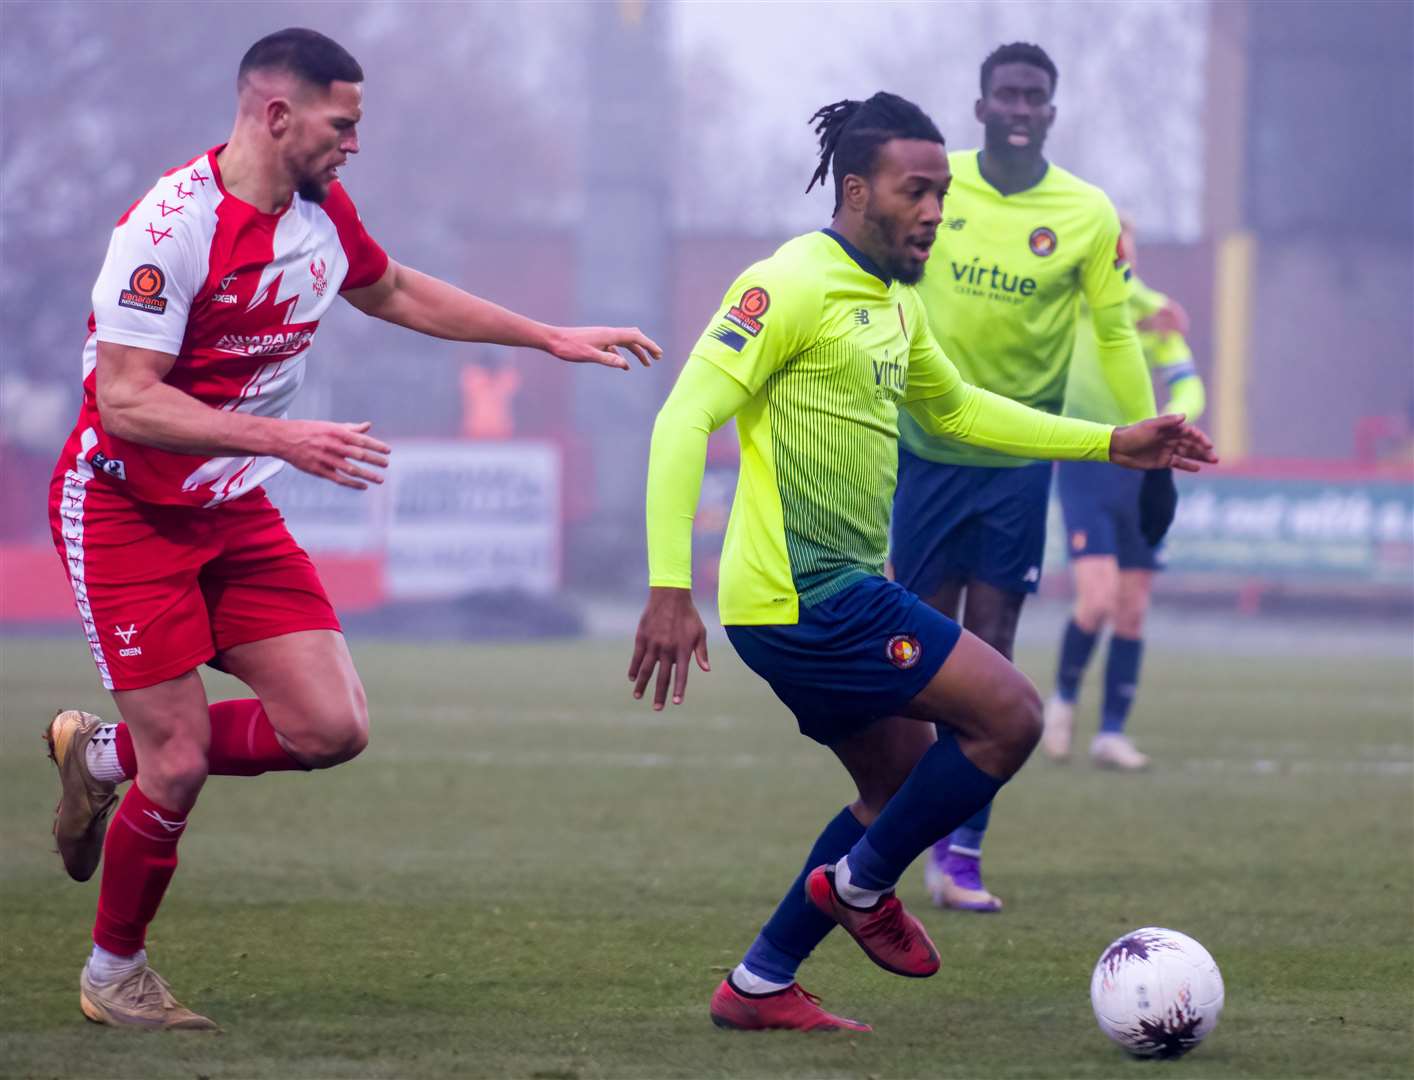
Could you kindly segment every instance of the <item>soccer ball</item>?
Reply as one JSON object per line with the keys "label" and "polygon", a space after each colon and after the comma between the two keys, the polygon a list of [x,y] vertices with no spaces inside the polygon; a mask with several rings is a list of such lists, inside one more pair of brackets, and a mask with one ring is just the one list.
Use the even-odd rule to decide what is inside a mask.
{"label": "soccer ball", "polygon": [[1094,969],[1091,982],[1091,1000],[1096,1019],[1105,1035],[1135,1056],[1167,1058],[1181,1057],[1205,1038],[1216,1025],[1224,1003],[1224,986],[1217,965],[1202,944],[1179,932],[1158,927],[1143,927],[1121,937],[1104,951]]}

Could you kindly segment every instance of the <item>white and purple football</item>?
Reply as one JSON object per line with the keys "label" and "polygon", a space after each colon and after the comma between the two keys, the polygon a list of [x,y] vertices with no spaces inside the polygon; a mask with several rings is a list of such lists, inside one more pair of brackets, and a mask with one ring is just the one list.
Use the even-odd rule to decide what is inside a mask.
{"label": "white and purple football", "polygon": [[1224,1004],[1224,985],[1218,968],[1209,952],[1193,938],[1169,929],[1145,926],[1121,937],[1104,950],[1092,974],[1091,1001],[1096,1018],[1103,1033],[1130,1053],[1139,1057],[1176,1058],[1190,1051],[1215,1028]]}

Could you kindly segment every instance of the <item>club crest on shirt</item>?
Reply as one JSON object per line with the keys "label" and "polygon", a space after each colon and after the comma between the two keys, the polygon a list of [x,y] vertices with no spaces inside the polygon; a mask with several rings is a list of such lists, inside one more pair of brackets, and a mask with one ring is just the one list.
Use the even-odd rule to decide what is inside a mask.
{"label": "club crest on shirt", "polygon": [[889,661],[897,668],[904,670],[909,669],[916,665],[921,656],[921,645],[915,636],[907,634],[896,634],[889,639],[886,646],[886,654]]}
{"label": "club crest on shirt", "polygon": [[1054,253],[1058,245],[1057,235],[1052,229],[1042,226],[1032,231],[1029,238],[1029,246],[1032,253],[1039,257],[1048,257]]}
{"label": "club crest on shirt", "polygon": [[760,318],[770,307],[770,296],[764,288],[750,287],[742,295],[741,299],[727,311],[725,318],[753,337],[760,333],[763,328]]}
{"label": "club crest on shirt", "polygon": [[130,275],[128,288],[120,291],[118,302],[120,306],[159,315],[164,314],[168,300],[161,295],[165,287],[165,276],[160,267],[152,264],[140,264]]}

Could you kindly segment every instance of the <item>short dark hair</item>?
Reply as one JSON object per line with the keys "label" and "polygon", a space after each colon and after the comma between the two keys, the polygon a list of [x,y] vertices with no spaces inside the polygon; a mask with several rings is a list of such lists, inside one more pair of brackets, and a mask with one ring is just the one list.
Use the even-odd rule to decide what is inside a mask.
{"label": "short dark hair", "polygon": [[930,117],[917,105],[895,94],[879,91],[864,102],[845,99],[820,108],[807,122],[814,124],[821,148],[819,163],[806,190],[810,191],[817,182],[822,185],[833,170],[835,189],[835,213],[842,206],[843,178],[850,174],[868,176],[872,174],[879,148],[889,140],[897,138],[926,140],[945,145],[944,138]]}
{"label": "short dark hair", "polygon": [[242,58],[238,71],[238,85],[244,82],[250,72],[258,70],[278,70],[290,73],[307,83],[325,88],[335,81],[362,83],[365,75],[356,59],[338,43],[315,30],[303,28],[288,28],[265,36],[250,47]]}
{"label": "short dark hair", "polygon": [[1025,42],[1015,42],[998,46],[981,64],[980,79],[981,96],[986,97],[989,91],[989,83],[993,71],[998,65],[1013,63],[1025,63],[1046,72],[1051,79],[1051,94],[1055,92],[1058,80],[1058,72],[1056,66],[1044,49],[1037,45]]}

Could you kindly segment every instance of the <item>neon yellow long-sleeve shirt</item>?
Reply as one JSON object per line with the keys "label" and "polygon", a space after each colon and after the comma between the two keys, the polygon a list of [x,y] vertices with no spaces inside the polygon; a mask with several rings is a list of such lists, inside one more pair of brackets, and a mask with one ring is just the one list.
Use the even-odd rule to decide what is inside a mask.
{"label": "neon yellow long-sleeve shirt", "polygon": [[724,624],[793,624],[801,607],[835,594],[862,577],[883,573],[896,474],[899,408],[903,408],[927,431],[962,442],[1023,456],[1107,461],[1112,427],[1043,413],[965,383],[932,334],[914,289],[887,278],[861,253],[831,231],[797,237],[737,279],[694,349],[655,424],[649,463],[647,509],[650,585],[690,586],[691,532],[710,433],[735,416],[741,447],[740,473],[721,560],[719,610]]}

